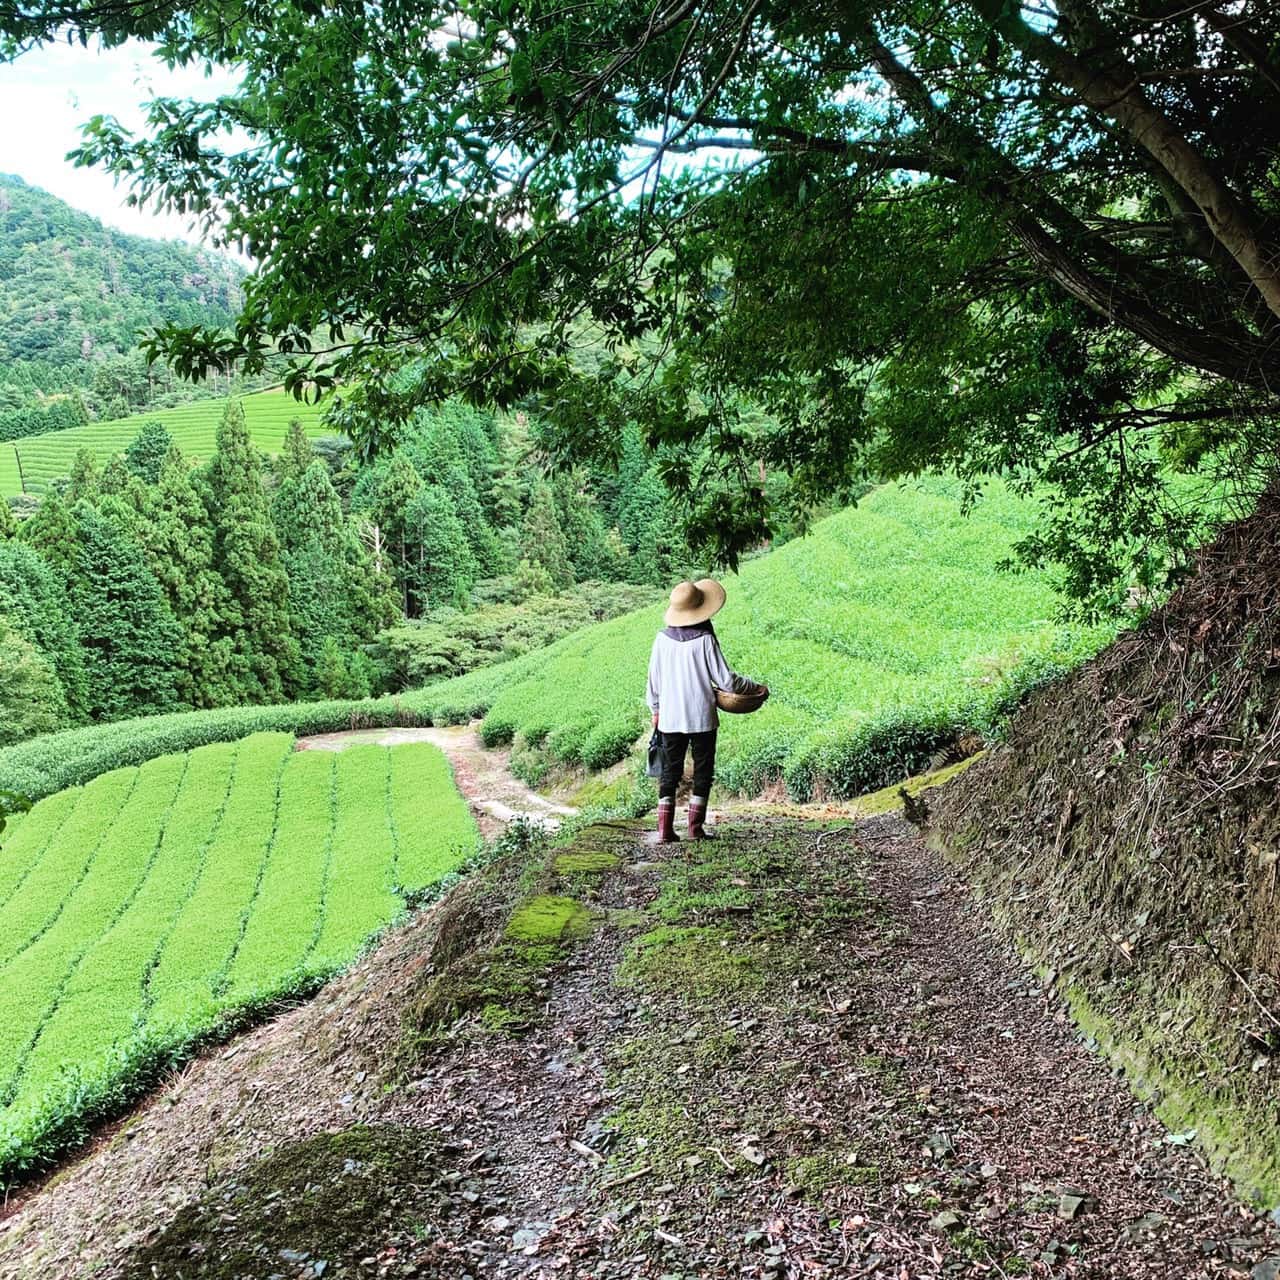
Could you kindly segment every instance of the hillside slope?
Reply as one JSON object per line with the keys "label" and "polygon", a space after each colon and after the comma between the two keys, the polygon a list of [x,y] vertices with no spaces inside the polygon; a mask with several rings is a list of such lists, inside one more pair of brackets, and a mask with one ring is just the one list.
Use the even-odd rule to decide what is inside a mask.
{"label": "hillside slope", "polygon": [[1180,1131],[1195,1133],[1242,1184],[1272,1202],[1280,1200],[1280,1126],[1275,1105],[1280,1056],[1280,801],[1280,503],[1273,494],[1251,518],[1227,528],[1201,555],[1198,572],[1158,611],[1066,681],[1041,693],[1013,720],[1008,737],[946,793],[934,817],[936,835],[985,887],[1011,934],[1056,982],[1085,1028],[1107,1047],[1139,1088],[1157,1097],[1165,1120]]}
{"label": "hillside slope", "polygon": [[36,361],[72,369],[108,354],[123,354],[135,348],[138,330],[162,323],[227,323],[237,315],[242,302],[239,285],[245,271],[228,258],[176,241],[158,241],[121,233],[15,176],[0,174],[0,387],[12,378],[17,364]]}
{"label": "hillside slope", "polygon": [[199,1043],[276,1001],[308,992],[349,963],[366,941],[477,852],[478,831],[441,752],[427,743],[355,747],[340,754],[295,751],[291,734],[265,733],[113,771],[39,802],[6,837],[0,865],[0,1185],[46,1163]]}
{"label": "hillside slope", "polygon": [[[1040,575],[1003,573],[997,568],[1032,517],[1028,506],[995,486],[970,517],[961,512],[958,485],[935,480],[880,488],[853,507],[818,524],[810,535],[744,565],[739,575],[725,579],[730,600],[715,622],[727,657],[736,670],[769,684],[773,695],[762,711],[749,717],[722,716],[719,777],[730,788],[751,792],[781,778],[794,798],[855,795],[917,772],[932,753],[965,729],[984,730],[1030,686],[1076,665],[1114,634],[1112,628],[1066,628],[1052,623],[1058,603],[1049,581]],[[483,733],[490,744],[516,740],[516,760],[534,772],[547,760],[598,768],[622,759],[648,722],[642,701],[649,650],[662,611],[634,613],[577,633],[543,651],[407,695],[405,702],[439,721],[485,714]]]}
{"label": "hillside slope", "polygon": [[[193,461],[207,460],[214,451],[216,430],[226,408],[225,399],[205,399],[166,409],[157,409],[119,419],[93,423],[32,436],[0,445],[0,498],[24,493],[41,494],[51,481],[68,474],[77,452],[85,447],[102,463],[113,454],[123,452],[147,421],[160,421],[186,456]],[[263,452],[276,453],[282,446],[290,419],[300,420],[309,436],[316,437],[333,433],[322,424],[322,404],[301,402],[279,390],[254,393],[240,397],[252,440]]]}
{"label": "hillside slope", "polygon": [[[782,780],[794,798],[856,795],[920,771],[932,754],[965,730],[988,730],[1029,688],[1084,661],[1113,635],[1112,629],[1061,627],[1051,621],[1058,601],[1044,577],[1002,573],[996,568],[1031,515],[1025,505],[995,491],[974,517],[963,516],[953,486],[932,483],[884,488],[802,538],[745,565],[729,582],[730,602],[717,620],[725,650],[740,671],[769,682],[775,693],[761,712],[749,717],[722,717],[720,785],[749,794]],[[312,734],[363,726],[455,724],[481,716],[490,745],[515,739],[514,767],[534,780],[554,761],[600,769],[624,758],[647,724],[643,695],[649,648],[662,611],[644,610],[585,628],[548,647],[449,681],[381,699],[179,713],[66,731],[0,750],[0,784],[37,797],[151,756],[269,729]]]}
{"label": "hillside slope", "polygon": [[1280,1228],[1237,1202],[1185,1144],[1175,1143],[1072,1032],[1026,970],[987,935],[961,884],[894,818],[859,824],[735,819],[697,859],[647,846],[627,822],[599,823],[552,847],[509,842],[489,867],[392,935],[353,972],[309,1003],[184,1072],[131,1121],[0,1222],[0,1276],[132,1280],[265,1277],[626,1280],[679,1277],[811,1280],[1048,1276],[1119,1280],[1227,1280],[1275,1260]]}

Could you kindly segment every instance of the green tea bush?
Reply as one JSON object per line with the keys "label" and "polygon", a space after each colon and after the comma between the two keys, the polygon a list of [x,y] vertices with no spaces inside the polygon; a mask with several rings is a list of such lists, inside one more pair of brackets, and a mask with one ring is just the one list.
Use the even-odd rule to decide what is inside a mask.
{"label": "green tea bush", "polygon": [[[880,488],[850,509],[819,523],[810,535],[750,561],[727,583],[730,601],[716,622],[728,658],[739,671],[770,684],[773,696],[757,715],[722,718],[718,771],[721,786],[746,793],[783,779],[796,796],[855,794],[900,776],[961,730],[992,731],[1029,686],[1073,668],[1109,640],[1115,628],[1056,626],[1057,597],[1044,575],[1005,573],[997,567],[1030,523],[1032,510],[994,485],[971,518],[962,515],[957,485],[938,480]],[[303,734],[369,726],[464,723],[482,716],[481,739],[490,747],[520,742],[522,760],[557,761],[599,769],[621,760],[644,731],[649,717],[642,701],[649,647],[662,619],[657,605],[583,628],[543,648],[388,698],[178,713],[50,734],[0,751],[0,785],[37,799],[121,766],[264,730]]]}
{"label": "green tea bush", "polygon": [[[192,460],[207,460],[214,452],[216,431],[227,404],[226,399],[209,399],[191,402],[167,409],[157,408],[130,417],[96,422],[28,436],[13,444],[0,444],[0,497],[21,493],[23,480],[28,491],[42,491],[54,480],[69,474],[78,450],[88,449],[100,464],[129,446],[148,422],[161,422],[173,441]],[[280,451],[290,421],[297,418],[310,438],[318,438],[330,431],[321,419],[327,405],[300,402],[281,390],[251,393],[240,397],[253,443],[268,454]]]}
{"label": "green tea bush", "polygon": [[344,753],[295,752],[293,735],[275,732],[210,745],[104,773],[86,785],[56,793],[33,806],[0,855],[0,1182],[47,1161],[189,1050],[281,997],[313,990],[416,899],[476,855],[479,832],[440,752],[428,744],[356,748]]}
{"label": "green tea bush", "polygon": [[[995,484],[970,518],[962,514],[958,485],[937,480],[882,487],[853,508],[823,521],[806,537],[744,564],[740,573],[726,580],[730,600],[715,622],[727,657],[737,670],[771,685],[772,699],[754,716],[721,718],[718,776],[722,786],[748,793],[781,779],[797,798],[850,795],[883,785],[921,767],[938,748],[966,729],[989,733],[1031,685],[1078,665],[1111,637],[1113,627],[1080,628],[1054,624],[1057,597],[1045,576],[998,569],[1034,513]],[[483,710],[482,738],[490,747],[516,742],[526,766],[535,747],[546,758],[599,770],[623,758],[648,726],[643,694],[649,648],[662,616],[657,607],[603,622],[510,662],[405,694],[405,704],[427,720],[456,720]]]}
{"label": "green tea bush", "polygon": [[82,785],[102,772],[142,762],[161,754],[186,751],[208,743],[234,741],[254,733],[276,731],[302,735],[358,728],[427,723],[417,711],[395,698],[348,701],[328,701],[184,712],[112,722],[44,735],[0,751],[0,785],[38,799],[71,786]]}

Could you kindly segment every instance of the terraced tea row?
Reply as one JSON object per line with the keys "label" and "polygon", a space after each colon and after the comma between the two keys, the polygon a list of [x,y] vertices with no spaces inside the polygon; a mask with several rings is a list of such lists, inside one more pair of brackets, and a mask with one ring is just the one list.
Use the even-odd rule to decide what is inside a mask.
{"label": "terraced tea row", "polygon": [[370,937],[404,911],[405,901],[456,869],[477,846],[478,832],[440,751],[427,744],[358,747],[342,753],[294,752],[291,734],[265,733],[103,774],[85,786],[57,793],[38,804],[7,838],[0,864],[0,1178],[33,1163],[75,1136],[96,1114],[141,1084],[149,1072],[239,1012],[310,987],[349,962]]}
{"label": "terraced tea row", "polygon": [[[147,421],[160,421],[183,452],[196,461],[206,459],[214,452],[215,432],[226,408],[226,401],[213,399],[29,437],[0,445],[0,497],[26,492],[39,493],[55,478],[68,474],[77,451],[87,447],[100,462],[125,449]],[[297,417],[310,437],[332,434],[321,422],[323,406],[300,402],[279,390],[246,395],[241,399],[251,437],[257,447],[272,454],[280,450],[289,422]]]}

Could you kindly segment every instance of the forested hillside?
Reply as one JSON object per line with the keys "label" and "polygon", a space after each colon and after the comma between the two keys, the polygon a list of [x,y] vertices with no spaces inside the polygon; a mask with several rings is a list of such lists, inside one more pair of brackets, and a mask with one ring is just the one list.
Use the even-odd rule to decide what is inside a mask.
{"label": "forested hillside", "polygon": [[579,472],[548,473],[523,420],[450,405],[415,416],[399,449],[369,464],[360,461],[340,436],[311,440],[301,420],[278,421],[274,440],[251,430],[240,401],[230,400],[203,456],[188,456],[161,422],[150,421],[104,462],[87,447],[68,459],[70,475],[52,482],[40,501],[0,507],[0,745],[63,727],[176,711],[315,698],[359,698],[427,683],[508,658],[656,598],[654,587],[677,575],[690,557],[649,455],[632,434],[622,475],[599,482]]}
{"label": "forested hillside", "polygon": [[65,427],[95,418],[114,418],[149,406],[202,393],[160,365],[149,366],[137,350],[138,333],[161,324],[226,325],[240,312],[243,269],[226,257],[181,243],[151,240],[120,233],[15,176],[0,174],[0,441]]}

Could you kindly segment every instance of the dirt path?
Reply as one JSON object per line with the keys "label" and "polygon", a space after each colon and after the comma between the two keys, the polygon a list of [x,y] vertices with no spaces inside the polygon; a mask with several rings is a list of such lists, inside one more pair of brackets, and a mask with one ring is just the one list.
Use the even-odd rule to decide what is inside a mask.
{"label": "dirt path", "polygon": [[450,760],[458,786],[476,811],[486,837],[491,837],[502,826],[520,817],[551,830],[558,828],[561,820],[576,813],[574,808],[545,798],[514,777],[508,767],[509,752],[485,748],[474,725],[436,727],[376,729],[332,733],[299,738],[298,749],[337,750],[362,743],[395,744],[425,740],[441,748]]}
{"label": "dirt path", "polygon": [[[565,846],[515,853],[402,930],[319,998],[192,1067],[106,1146],[0,1223],[2,1277],[404,1277],[617,1280],[870,1277],[1251,1277],[1273,1280],[1280,1268],[1276,1224],[1243,1205],[1199,1163],[1193,1144],[1171,1138],[1075,1034],[1055,1001],[993,936],[962,884],[895,817],[844,825],[746,816],[728,819],[714,845],[654,849],[642,824],[596,824]],[[526,949],[515,924],[532,904],[539,920],[565,918],[564,931]]]}

